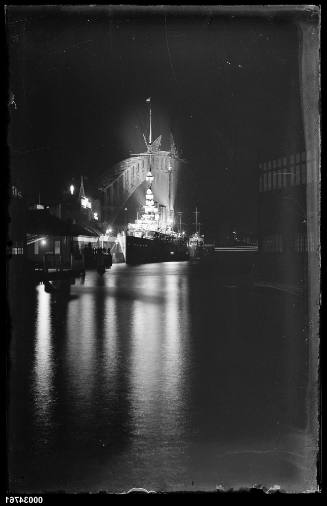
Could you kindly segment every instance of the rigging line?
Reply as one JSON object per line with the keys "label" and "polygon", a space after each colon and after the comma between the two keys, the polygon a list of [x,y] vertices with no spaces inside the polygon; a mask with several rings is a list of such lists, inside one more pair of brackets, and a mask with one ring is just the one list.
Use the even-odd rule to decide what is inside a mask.
{"label": "rigging line", "polygon": [[165,36],[166,44],[169,60],[170,65],[173,77],[176,82],[178,82],[176,76],[176,75],[172,61],[171,53],[170,50],[168,40],[167,28],[166,15],[165,16]]}
{"label": "rigging line", "polygon": [[136,127],[142,143],[142,147],[143,146],[144,140],[144,132],[146,132],[146,127],[144,122],[141,118],[140,120],[140,116],[136,111],[136,119],[137,123]]}

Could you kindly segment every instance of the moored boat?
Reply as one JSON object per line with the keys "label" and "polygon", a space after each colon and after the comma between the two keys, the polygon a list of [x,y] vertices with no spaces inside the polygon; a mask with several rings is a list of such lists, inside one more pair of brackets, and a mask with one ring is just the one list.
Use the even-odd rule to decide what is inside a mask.
{"label": "moored boat", "polygon": [[127,229],[125,236],[125,260],[127,264],[146,263],[152,262],[173,261],[187,260],[189,257],[189,253],[186,240],[183,234],[175,232],[172,226],[160,219],[158,207],[155,205],[151,186],[153,179],[151,169],[146,178],[149,184],[146,194],[146,202],[144,206],[144,213],[133,223],[129,223]]}
{"label": "moored boat", "polygon": [[189,239],[188,243],[190,258],[193,259],[200,259],[204,254],[204,237],[199,235],[198,233],[194,233]]}
{"label": "moored boat", "polygon": [[149,138],[148,143],[146,140],[147,151],[146,155],[149,155],[149,170],[146,176],[147,186],[143,210],[133,223],[128,224],[126,232],[119,237],[119,242],[127,264],[131,264],[155,262],[188,260],[189,256],[189,251],[186,238],[184,233],[175,231],[173,218],[174,214],[171,195],[172,191],[171,175],[172,168],[169,162],[168,171],[168,213],[161,211],[165,206],[160,205],[160,211],[158,204],[154,200],[152,185],[154,178],[151,167],[151,158],[156,149],[159,137],[156,141],[152,142],[151,107],[151,97],[146,101],[149,105]]}
{"label": "moored boat", "polygon": [[189,237],[188,244],[189,254],[191,259],[199,259],[203,257],[204,253],[204,235],[200,235],[200,225],[198,221],[198,215],[199,213],[196,207],[195,216],[195,233]]}

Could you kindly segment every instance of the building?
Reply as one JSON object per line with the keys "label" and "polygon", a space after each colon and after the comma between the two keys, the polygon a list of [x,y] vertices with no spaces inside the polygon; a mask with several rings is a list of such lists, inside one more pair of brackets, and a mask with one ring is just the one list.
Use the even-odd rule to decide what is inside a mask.
{"label": "building", "polygon": [[27,256],[29,260],[34,266],[38,266],[42,268],[45,264],[49,267],[62,267],[69,268],[71,261],[71,254],[73,243],[73,231],[69,224],[60,219],[55,216],[51,215],[48,209],[39,207],[38,209],[29,209],[27,213],[26,224],[27,248]]}
{"label": "building", "polygon": [[14,184],[10,188],[10,201],[8,209],[7,255],[7,282],[9,289],[9,295],[10,301],[15,294],[16,287],[19,286],[27,271],[26,254],[27,250],[26,233],[26,220],[27,206],[22,193]]}
{"label": "building", "polygon": [[[70,268],[72,264],[72,252],[90,243],[96,247],[100,246],[99,239],[101,231],[92,229],[92,220],[90,226],[88,216],[85,220],[89,226],[84,226],[75,219],[69,213],[75,205],[75,211],[77,217],[80,205],[76,206],[76,202],[68,204],[65,208],[65,201],[57,207],[45,204],[41,202],[28,206],[22,194],[16,186],[12,184],[11,191],[11,198],[9,208],[9,220],[7,247],[7,254],[8,262],[7,267],[9,285],[14,289],[18,286],[22,286],[26,280],[32,281],[34,269],[38,267],[61,268]],[[57,212],[67,208],[67,214]],[[60,214],[64,214],[66,219],[61,219]]]}
{"label": "building", "polygon": [[22,194],[15,185],[12,184],[10,194],[11,198],[9,206],[9,216],[8,239],[8,254],[16,259],[24,254],[26,244],[25,225],[25,221],[27,206],[24,198]]}
{"label": "building", "polygon": [[303,151],[264,162],[259,165],[259,184],[258,249],[259,253],[257,266],[260,276],[270,280],[275,280],[287,282],[306,283],[308,274],[308,256],[315,253],[318,249],[317,238],[313,233],[308,223],[307,201],[310,197],[310,193],[314,191],[317,183],[314,169],[316,165],[315,155],[309,151]]}
{"label": "building", "polygon": [[83,177],[81,177],[81,182],[79,192],[72,184],[62,197],[61,201],[50,205],[49,212],[53,215],[69,224],[78,226],[81,233],[82,228],[84,232],[74,236],[74,241],[80,248],[90,243],[99,246],[101,241],[100,239],[106,231],[103,228],[100,200],[86,195],[84,187]]}

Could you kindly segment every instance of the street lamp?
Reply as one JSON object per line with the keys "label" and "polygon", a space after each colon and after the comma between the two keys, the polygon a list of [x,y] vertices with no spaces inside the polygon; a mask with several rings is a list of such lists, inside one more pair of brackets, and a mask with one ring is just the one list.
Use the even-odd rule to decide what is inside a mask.
{"label": "street lamp", "polygon": [[72,195],[74,195],[75,189],[74,185],[72,183],[69,188],[71,196]]}

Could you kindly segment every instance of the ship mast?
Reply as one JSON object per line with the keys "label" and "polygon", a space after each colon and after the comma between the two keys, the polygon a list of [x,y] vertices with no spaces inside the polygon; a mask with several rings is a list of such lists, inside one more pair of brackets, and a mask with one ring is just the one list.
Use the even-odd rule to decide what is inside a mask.
{"label": "ship mast", "polygon": [[171,199],[171,182],[172,168],[170,163],[169,161],[168,170],[168,205],[169,215],[169,219],[171,219],[172,210]]}
{"label": "ship mast", "polygon": [[184,214],[180,211],[178,212],[177,212],[179,219],[179,232],[181,235],[182,231],[182,214]]}
{"label": "ship mast", "polygon": [[85,198],[84,182],[83,177],[84,176],[81,176],[81,180],[79,194],[79,198],[82,199],[80,198]]}
{"label": "ship mast", "polygon": [[149,145],[153,144],[152,143],[152,119],[151,102],[151,97],[150,97],[146,99],[146,102],[149,103]]}
{"label": "ship mast", "polygon": [[196,229],[196,233],[198,233],[198,215],[199,213],[196,206],[196,209],[194,213],[195,215],[195,221]]}

